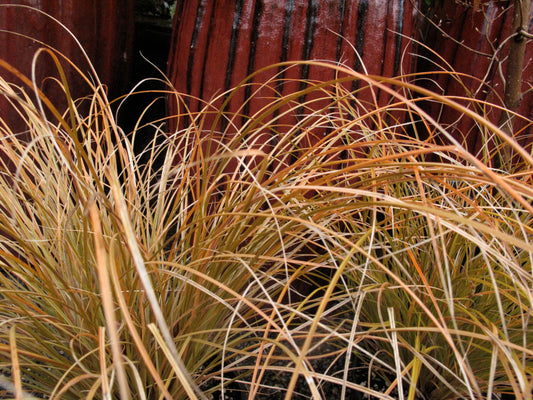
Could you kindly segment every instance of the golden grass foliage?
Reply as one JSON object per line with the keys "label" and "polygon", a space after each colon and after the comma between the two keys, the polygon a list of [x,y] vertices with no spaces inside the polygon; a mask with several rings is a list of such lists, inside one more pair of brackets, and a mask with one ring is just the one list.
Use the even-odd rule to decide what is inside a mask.
{"label": "golden grass foliage", "polygon": [[[140,120],[133,132],[123,133],[101,87],[95,86],[93,96],[74,101],[57,123],[45,117],[39,106],[50,108],[43,97],[36,102],[0,79],[0,93],[16,104],[28,127],[21,136],[0,122],[1,173],[0,178],[0,382],[9,397],[170,399],[207,398],[216,392],[243,390],[243,398],[260,398],[261,393],[289,398],[344,398],[355,393],[381,399],[490,399],[493,394],[510,393],[521,399],[531,399],[533,274],[531,155],[486,119],[446,98],[409,84],[410,77],[387,79],[359,74],[341,66],[309,61],[310,67],[335,69],[339,78],[329,82],[308,82],[289,97],[277,97],[278,71],[298,64],[273,66],[270,80],[251,88],[249,102],[259,99],[264,105],[251,115],[225,113],[212,105],[245,88],[246,82],[194,114],[187,113],[185,97],[168,89],[184,111],[177,117],[179,132],[164,132],[164,121],[151,121],[154,138],[140,155],[132,150],[144,123]],[[423,102],[428,100],[459,109],[466,118],[473,118],[488,139],[481,155],[470,154],[441,125],[423,112]],[[513,169],[499,170],[490,165],[501,147],[490,145],[493,136],[514,149]],[[377,90],[391,91],[394,101],[380,106],[360,98]],[[269,387],[273,376],[284,384],[277,388]]]}

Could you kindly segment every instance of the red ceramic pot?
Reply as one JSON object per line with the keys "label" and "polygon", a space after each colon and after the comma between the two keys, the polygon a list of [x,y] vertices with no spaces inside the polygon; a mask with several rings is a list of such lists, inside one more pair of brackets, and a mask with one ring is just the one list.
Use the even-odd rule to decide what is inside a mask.
{"label": "red ceramic pot", "polygon": [[[435,53],[425,55],[431,61],[424,66],[418,64],[427,71],[434,71],[438,69],[435,65],[444,65],[444,59],[455,72],[468,75],[461,76],[459,81],[448,74],[442,75],[429,75],[434,84],[427,84],[432,90],[439,91],[450,96],[462,96],[469,95],[479,100],[493,102],[503,106],[503,83],[501,78],[505,75],[507,66],[505,61],[508,52],[513,16],[513,2],[492,0],[480,3],[477,9],[467,4],[459,4],[454,1],[435,2],[436,6],[426,11],[432,23],[427,23],[424,29],[425,42]],[[471,119],[464,118],[460,113],[449,108],[442,109],[437,104],[428,104],[427,108],[432,116],[437,118],[459,140],[472,152],[477,153],[481,150],[483,132],[478,129]],[[531,119],[533,115],[533,93],[530,89],[533,84],[533,46],[528,44],[525,59],[522,88],[524,95],[518,112]],[[518,141],[523,145],[531,144],[531,127],[527,128],[523,120],[515,126]],[[488,116],[492,122],[499,123],[500,111],[495,108],[487,107],[477,111]],[[528,19],[530,28],[533,24],[533,14]],[[459,101],[472,108],[472,104],[467,101]]]}
{"label": "red ceramic pot", "polygon": [[[38,11],[45,12],[62,22],[76,37],[81,43],[93,64],[100,79],[109,88],[110,96],[121,94],[127,83],[129,62],[131,57],[134,19],[133,0],[96,0],[88,1],[66,0],[62,1],[52,0],[4,0],[0,6],[0,29],[14,33],[0,32],[0,58],[8,62],[27,76],[31,76],[31,65],[35,52],[43,46],[40,42],[51,46],[61,52],[78,66],[82,72],[91,74],[88,63],[75,41],[61,26]],[[54,82],[46,77],[58,77],[57,69],[49,56],[42,56],[37,63],[37,83],[61,112],[66,104],[63,93]],[[62,61],[73,97],[77,98],[90,93],[89,87],[67,63]],[[13,130],[25,128],[16,118],[5,99],[0,99],[0,116],[7,120]],[[20,81],[3,69],[0,73],[10,81],[20,85]],[[33,6],[36,10],[14,6],[15,5]]]}
{"label": "red ceramic pot", "polygon": [[[406,71],[412,73],[414,59],[406,49],[415,45],[409,38],[414,36],[416,31],[416,12],[412,1],[406,0],[252,0],[223,1],[185,0],[178,3],[174,24],[168,70],[169,78],[179,92],[188,94],[203,100],[210,100],[214,96],[237,85],[248,75],[265,67],[279,62],[299,60],[327,60],[342,63],[362,72],[363,68],[356,54],[358,52],[369,73],[392,77]],[[283,74],[284,78],[308,80],[324,80],[333,79],[335,74],[332,70],[304,66],[288,70]],[[226,111],[253,114],[265,104],[256,98],[242,107],[250,97],[251,89],[239,91],[231,100]],[[292,93],[302,86],[297,83],[278,85],[279,96]],[[202,108],[202,103],[193,99],[187,99],[187,105],[193,113]],[[377,92],[377,104],[384,104],[390,100],[390,94]],[[259,82],[278,71],[274,70],[257,77],[252,81]],[[178,111],[177,105],[170,101],[169,108],[170,115],[175,115]],[[373,101],[367,92],[368,101]]]}

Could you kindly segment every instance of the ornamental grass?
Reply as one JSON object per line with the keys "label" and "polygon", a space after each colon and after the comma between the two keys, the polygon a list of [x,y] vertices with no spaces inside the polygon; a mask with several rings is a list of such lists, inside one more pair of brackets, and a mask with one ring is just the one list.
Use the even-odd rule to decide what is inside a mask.
{"label": "ornamental grass", "polygon": [[[94,399],[156,399],[257,398],[488,399],[511,395],[518,399],[531,399],[533,359],[532,331],[532,152],[494,126],[486,114],[473,111],[499,107],[471,100],[473,108],[415,85],[417,76],[385,78],[358,73],[341,65],[309,61],[307,67],[334,70],[336,79],[320,82],[287,82],[282,72],[304,63],[285,63],[257,72],[266,78],[259,83],[250,79],[191,113],[187,108],[187,96],[169,88],[160,95],[181,105],[179,114],[151,122],[148,111],[127,117],[137,122],[132,132],[124,132],[117,123],[123,104],[142,91],[142,83],[124,98],[110,102],[99,82],[88,78],[94,93],[82,99],[68,99],[69,108],[62,115],[42,93],[35,93],[30,79],[25,88],[15,88],[0,78],[0,94],[10,99],[25,122],[26,131],[18,133],[1,121],[0,222],[0,383],[7,398]],[[425,101],[456,109],[483,133],[482,152],[470,153],[461,140],[424,111]],[[227,112],[225,106],[242,90],[250,94],[237,112]],[[392,100],[382,105],[373,101],[377,90],[389,92]],[[276,86],[294,84],[293,94],[279,97]],[[513,162],[494,162],[512,149]],[[517,115],[526,129],[532,123]],[[148,129],[154,134],[150,141],[143,137]],[[68,82],[61,83],[68,98]]]}

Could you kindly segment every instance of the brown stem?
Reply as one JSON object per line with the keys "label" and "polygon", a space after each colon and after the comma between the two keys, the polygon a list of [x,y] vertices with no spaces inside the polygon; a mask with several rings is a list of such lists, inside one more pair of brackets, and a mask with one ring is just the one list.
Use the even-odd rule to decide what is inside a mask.
{"label": "brown stem", "polygon": [[[528,26],[531,4],[531,0],[514,0],[512,29],[513,37],[510,42],[505,83],[504,104],[507,110],[502,113],[500,118],[499,125],[506,134],[513,135],[513,116],[512,112],[516,112],[520,106],[522,94],[521,90],[522,82],[522,75],[527,42],[527,38]],[[502,159],[501,162],[502,166],[508,165],[511,161],[512,155],[510,147],[506,146],[504,150],[501,154]]]}

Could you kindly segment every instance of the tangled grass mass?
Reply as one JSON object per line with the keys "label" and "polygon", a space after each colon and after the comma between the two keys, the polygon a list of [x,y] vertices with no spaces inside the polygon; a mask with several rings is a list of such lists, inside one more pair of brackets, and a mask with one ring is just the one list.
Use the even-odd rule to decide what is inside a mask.
{"label": "tangled grass mass", "polygon": [[[489,120],[488,114],[473,111],[499,107],[470,100],[468,107],[416,85],[415,77],[383,78],[361,74],[340,65],[309,61],[308,67],[335,70],[337,78],[326,82],[298,82],[292,95],[279,97],[276,87],[289,84],[280,72],[303,63],[285,63],[260,72],[270,77],[260,84],[247,81],[209,103],[199,113],[188,112],[186,96],[168,87],[166,98],[179,104],[179,113],[165,120],[149,121],[141,114],[132,132],[124,132],[116,122],[124,103],[132,100],[134,93],[110,103],[102,86],[94,82],[92,96],[69,100],[69,107],[63,115],[43,95],[33,98],[31,86],[17,89],[0,77],[0,94],[9,99],[25,122],[26,132],[18,133],[0,121],[1,172],[0,177],[0,382],[6,398],[89,399],[204,399],[238,395],[242,398],[329,399],[531,399],[533,359],[532,224],[533,195],[531,150],[517,143],[532,123],[519,115],[523,129],[510,138]],[[478,154],[470,153],[459,139],[423,110],[426,101],[457,109],[486,138]],[[238,112],[226,112],[223,104],[243,89],[251,94]],[[391,93],[391,102],[376,105],[371,94],[379,90]],[[155,134],[141,152],[135,150],[147,127]],[[261,105],[248,116],[243,110],[252,103]]]}

